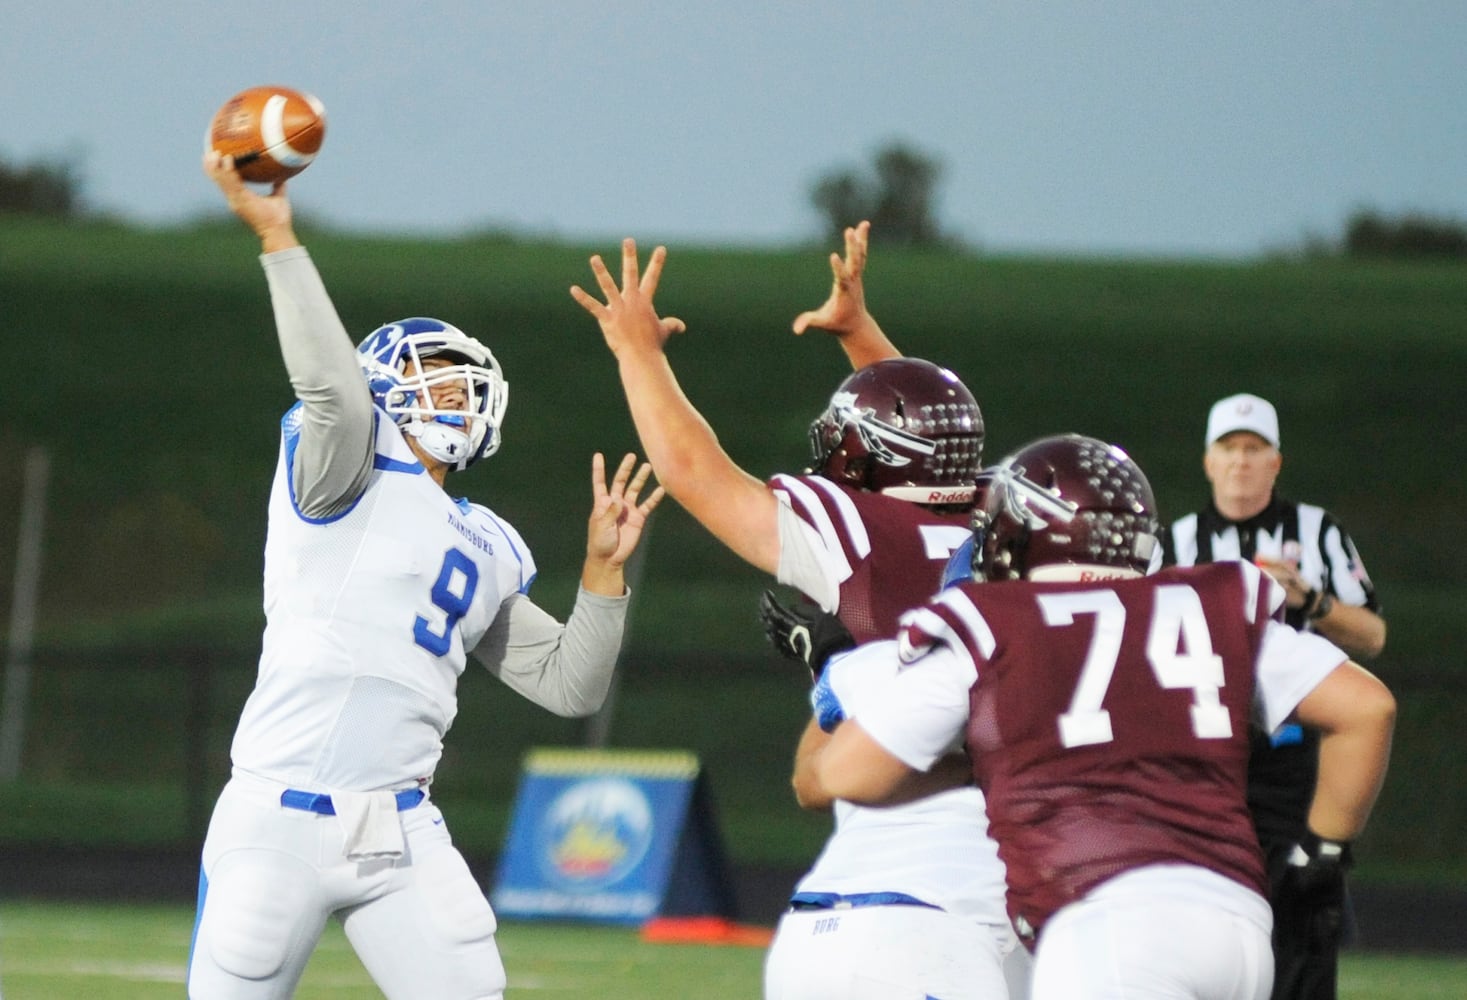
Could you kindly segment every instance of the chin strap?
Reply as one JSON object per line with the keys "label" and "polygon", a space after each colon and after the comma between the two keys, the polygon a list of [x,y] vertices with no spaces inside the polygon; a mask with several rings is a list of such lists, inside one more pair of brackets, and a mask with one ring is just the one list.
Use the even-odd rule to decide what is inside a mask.
{"label": "chin strap", "polygon": [[465,431],[442,422],[442,417],[429,421],[413,420],[404,428],[406,432],[416,438],[422,448],[435,458],[451,466],[457,471],[464,469],[468,463],[472,440]]}

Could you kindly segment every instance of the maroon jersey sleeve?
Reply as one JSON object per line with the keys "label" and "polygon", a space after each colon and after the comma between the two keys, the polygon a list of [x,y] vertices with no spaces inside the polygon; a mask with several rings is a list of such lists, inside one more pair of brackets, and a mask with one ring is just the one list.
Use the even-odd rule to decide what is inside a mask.
{"label": "maroon jersey sleeve", "polygon": [[858,643],[895,636],[900,614],[927,601],[938,589],[949,552],[970,535],[968,513],[940,513],[904,500],[858,490],[820,477],[780,475],[771,479],[769,486],[786,494],[795,513],[821,533],[827,545],[839,547],[850,573],[839,584],[840,600],[837,615]]}
{"label": "maroon jersey sleeve", "polygon": [[1007,867],[1011,916],[1038,930],[1053,912],[1119,873],[1146,865],[1176,863],[1206,867],[1265,894],[1264,872],[1245,800],[1248,730],[1255,688],[1255,665],[1269,611],[1237,564],[1222,563],[1107,583],[995,583],[963,585],[962,592],[977,614],[964,619],[962,604],[932,605],[967,646],[979,670],[971,693],[967,739],[976,777],[986,796],[990,825]]}

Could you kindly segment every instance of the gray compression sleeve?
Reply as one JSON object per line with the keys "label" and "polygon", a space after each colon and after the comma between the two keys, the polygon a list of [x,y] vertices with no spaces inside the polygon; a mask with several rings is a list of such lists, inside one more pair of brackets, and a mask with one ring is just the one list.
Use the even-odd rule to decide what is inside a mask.
{"label": "gray compression sleeve", "polygon": [[609,597],[579,589],[574,609],[564,625],[522,594],[515,594],[505,601],[487,633],[472,653],[489,671],[522,696],[556,714],[567,717],[587,716],[597,711],[605,700],[622,643],[629,596]]}
{"label": "gray compression sleeve", "polygon": [[305,247],[296,247],[260,256],[268,282],[282,356],[295,394],[303,405],[299,437],[293,460],[293,487],[298,508],[309,517],[326,517],[346,509],[362,494],[372,467],[375,414],[371,396],[365,385],[358,356]]}

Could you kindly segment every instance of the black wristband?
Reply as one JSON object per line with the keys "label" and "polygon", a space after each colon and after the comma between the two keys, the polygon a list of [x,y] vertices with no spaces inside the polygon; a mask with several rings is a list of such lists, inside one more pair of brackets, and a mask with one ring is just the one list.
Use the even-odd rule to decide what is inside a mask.
{"label": "black wristband", "polygon": [[1307,614],[1309,621],[1316,621],[1323,618],[1331,611],[1334,604],[1334,596],[1328,592],[1321,592],[1313,604],[1312,608]]}

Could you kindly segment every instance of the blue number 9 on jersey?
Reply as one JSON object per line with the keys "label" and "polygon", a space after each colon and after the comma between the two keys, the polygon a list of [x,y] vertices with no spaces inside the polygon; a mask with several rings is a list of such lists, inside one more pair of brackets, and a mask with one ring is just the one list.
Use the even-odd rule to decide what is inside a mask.
{"label": "blue number 9 on jersey", "polygon": [[436,656],[444,656],[451,649],[453,629],[470,608],[478,581],[478,568],[468,556],[456,549],[449,549],[445,554],[442,566],[431,590],[432,603],[445,613],[441,634],[432,630],[432,623],[422,616],[417,616],[414,623],[414,635],[416,643]]}

